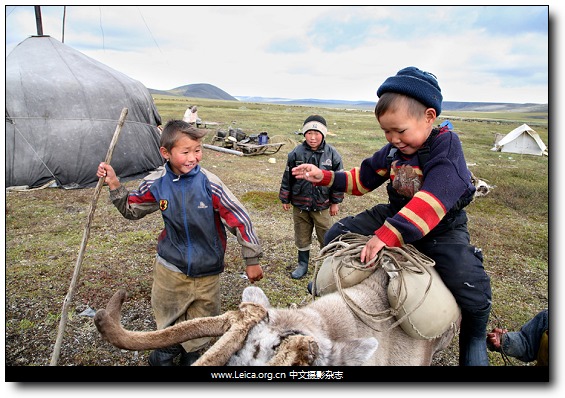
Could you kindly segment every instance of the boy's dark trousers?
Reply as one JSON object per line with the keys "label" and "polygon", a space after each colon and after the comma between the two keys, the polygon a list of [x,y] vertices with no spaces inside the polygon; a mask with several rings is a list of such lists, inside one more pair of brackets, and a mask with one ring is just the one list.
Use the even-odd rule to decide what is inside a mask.
{"label": "boy's dark trousers", "polygon": [[[440,223],[430,233],[420,240],[412,243],[417,249],[435,261],[435,268],[445,284],[453,294],[462,312],[462,319],[459,338],[460,354],[459,365],[488,366],[488,359],[486,343],[486,335],[487,325],[490,313],[492,295],[489,277],[484,270],[482,251],[470,244],[470,238],[467,228],[467,217],[464,209],[454,212],[449,212]],[[325,235],[324,244],[326,245],[339,235],[350,232],[371,236],[384,222],[387,217],[391,217],[395,214],[389,205],[380,204],[355,216],[348,216],[335,223]]]}

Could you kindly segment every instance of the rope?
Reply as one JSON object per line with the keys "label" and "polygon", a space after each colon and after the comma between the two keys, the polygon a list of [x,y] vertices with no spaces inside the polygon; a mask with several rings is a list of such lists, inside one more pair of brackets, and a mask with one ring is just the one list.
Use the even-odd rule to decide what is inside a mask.
{"label": "rope", "polygon": [[[84,118],[56,118],[34,117],[21,117],[11,116],[5,118],[10,120],[10,123],[14,125],[15,132],[23,139],[28,146],[33,152],[35,156],[41,163],[52,177],[56,180],[57,185],[62,186],[62,185],[59,179],[44,161],[43,159],[35,149],[34,145],[29,141],[18,127],[16,120],[40,120],[63,121],[77,120],[84,121],[109,122],[115,123],[122,121],[117,121],[113,119]],[[155,127],[152,125],[147,123],[136,121],[125,121],[124,124],[133,124],[137,125]],[[47,184],[49,185],[52,183],[51,181]]]}
{"label": "rope", "polygon": [[[20,116],[10,116],[6,119],[15,120],[38,120],[57,121],[55,122],[64,121],[93,121],[100,122],[117,123],[117,120],[113,119],[96,118],[80,117],[59,117],[55,118],[51,117],[42,117]],[[124,122],[124,124],[129,125],[139,125],[153,127],[157,127],[148,123],[132,120]]]}
{"label": "rope", "polygon": [[[52,176],[56,181],[58,185],[61,185],[59,180],[37,152],[33,146],[26,138],[15,123],[12,122],[14,125],[15,130],[20,137],[26,142],[29,147],[33,152],[37,158],[42,163],[45,168]],[[17,118],[10,118],[13,119],[19,119]],[[51,182],[48,183],[51,184]]]}
{"label": "rope", "polygon": [[[399,310],[405,303],[407,296],[406,284],[402,276],[402,272],[408,272],[429,275],[428,285],[422,298],[414,308],[399,318],[386,330],[390,330],[399,325],[423,303],[431,287],[433,276],[426,267],[433,266],[435,262],[415,249],[411,244],[400,247],[385,247],[372,259],[365,264],[360,261],[360,254],[370,237],[353,233],[347,233],[340,236],[322,249],[313,261],[319,261],[331,256],[340,260],[335,262],[332,268],[335,283],[338,291],[352,312],[366,325],[376,331],[380,332],[379,324],[398,316]],[[339,271],[345,267],[352,268],[366,271],[369,268],[381,265],[389,273],[397,273],[400,280],[399,296],[401,299],[396,307],[373,313],[367,311],[360,306],[347,294],[342,286]],[[312,294],[315,300],[315,282],[319,269],[317,263],[314,272]]]}
{"label": "rope", "polygon": [[[502,334],[501,336],[501,340],[500,351],[498,351],[500,354],[502,358],[505,365],[506,366],[515,366],[515,365],[510,358],[504,351],[502,344]],[[495,318],[498,325],[500,329],[505,330],[506,328],[504,327],[502,322],[500,318],[495,313],[494,309],[491,309],[491,315]]]}

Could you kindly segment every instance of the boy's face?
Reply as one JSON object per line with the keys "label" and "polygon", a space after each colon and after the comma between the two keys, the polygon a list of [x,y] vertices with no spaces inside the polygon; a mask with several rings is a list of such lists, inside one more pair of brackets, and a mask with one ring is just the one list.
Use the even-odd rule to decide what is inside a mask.
{"label": "boy's face", "polygon": [[410,115],[405,107],[401,106],[396,109],[388,111],[381,115],[378,121],[385,134],[385,138],[402,153],[406,155],[411,155],[417,152],[425,142],[431,132],[436,117],[436,113],[433,108],[429,108],[424,111],[420,117],[415,117]]}
{"label": "boy's face", "polygon": [[317,150],[323,140],[323,136],[319,131],[315,130],[309,130],[305,133],[304,134],[305,140],[312,150]]}
{"label": "boy's face", "polygon": [[168,160],[172,171],[177,175],[186,174],[196,167],[202,158],[202,145],[200,141],[192,139],[186,135],[183,134],[170,151],[163,147],[160,148],[161,153],[164,158]]}

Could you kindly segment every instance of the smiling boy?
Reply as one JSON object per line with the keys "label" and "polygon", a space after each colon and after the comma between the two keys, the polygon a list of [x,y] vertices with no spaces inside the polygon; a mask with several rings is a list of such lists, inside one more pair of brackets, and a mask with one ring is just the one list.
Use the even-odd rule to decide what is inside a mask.
{"label": "smiling boy", "polygon": [[[136,220],[159,210],[164,222],[164,228],[158,238],[151,299],[157,328],[161,329],[189,319],[219,315],[220,309],[219,274],[225,269],[224,258],[227,242],[226,228],[237,237],[246,266],[246,273],[251,284],[262,279],[263,272],[258,260],[262,254],[261,245],[245,208],[217,176],[202,168],[199,164],[202,158],[202,139],[207,131],[196,128],[181,120],[172,120],[167,123],[161,134],[160,151],[166,162],[165,167],[146,177],[137,190],[129,191],[120,183],[112,166],[103,162],[98,167],[97,176],[105,178],[110,190],[110,200],[126,219]],[[191,365],[199,356],[197,352],[209,342],[209,338],[192,339],[182,344],[153,351],[148,358],[151,366],[173,366],[175,358],[180,357],[180,365]]]}

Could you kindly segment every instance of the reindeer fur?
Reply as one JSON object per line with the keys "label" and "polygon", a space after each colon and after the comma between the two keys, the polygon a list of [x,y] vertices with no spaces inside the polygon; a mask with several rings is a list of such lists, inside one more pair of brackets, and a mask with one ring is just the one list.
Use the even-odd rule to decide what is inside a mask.
{"label": "reindeer fur", "polygon": [[[95,317],[95,323],[102,336],[117,347],[128,349],[152,349],[165,347],[194,338],[208,336],[223,336],[193,365],[232,365],[237,366],[270,365],[356,366],[361,365],[430,365],[434,354],[443,349],[450,343],[455,333],[454,327],[434,340],[413,339],[397,326],[389,330],[395,319],[384,320],[378,331],[366,325],[352,312],[338,292],[325,295],[302,307],[291,309],[279,309],[271,307],[268,299],[261,289],[255,286],[249,286],[244,290],[239,311],[229,311],[216,317],[194,319],[180,323],[165,329],[149,332],[134,332],[124,330],[120,324],[119,312],[125,296],[124,292],[117,292],[108,304],[108,310],[99,310]],[[380,267],[370,276],[360,283],[345,290],[348,296],[368,313],[378,313],[389,308],[387,293],[388,274]]]}

